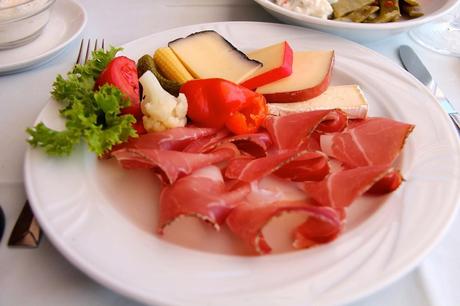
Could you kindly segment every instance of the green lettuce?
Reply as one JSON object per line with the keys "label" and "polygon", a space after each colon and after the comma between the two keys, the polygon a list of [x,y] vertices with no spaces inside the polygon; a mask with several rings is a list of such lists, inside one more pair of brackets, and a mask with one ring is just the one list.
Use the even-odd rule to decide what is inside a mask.
{"label": "green lettuce", "polygon": [[62,105],[60,113],[65,120],[65,129],[61,131],[51,129],[41,122],[32,128],[28,128],[27,132],[31,137],[27,140],[32,146],[43,148],[48,155],[61,156],[69,155],[75,146],[83,139],[88,146],[89,150],[100,156],[107,152],[115,145],[126,141],[131,137],[138,137],[132,125],[136,120],[132,115],[121,115],[120,110],[129,105],[129,100],[123,95],[119,89],[111,85],[106,84],[94,91],[96,79],[114,57],[120,49],[112,47],[109,51],[100,50],[93,52],[92,58],[83,65],[76,65],[65,77],[58,75],[54,83],[51,94],[56,101]]}

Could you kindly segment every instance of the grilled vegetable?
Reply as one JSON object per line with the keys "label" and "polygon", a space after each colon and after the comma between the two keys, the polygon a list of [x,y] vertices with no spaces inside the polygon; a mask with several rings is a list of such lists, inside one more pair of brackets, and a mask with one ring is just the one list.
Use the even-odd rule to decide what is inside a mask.
{"label": "grilled vegetable", "polygon": [[379,10],[379,6],[365,6],[361,8],[354,11],[350,13],[345,16],[338,18],[336,20],[352,22],[362,22],[368,18],[373,14]]}
{"label": "grilled vegetable", "polygon": [[401,16],[399,5],[399,1],[397,0],[379,0],[380,4],[380,8],[379,15],[376,19],[373,20],[373,22],[378,23],[386,22],[395,21],[399,20]]}
{"label": "grilled vegetable", "polygon": [[175,54],[170,47],[164,47],[156,50],[153,59],[156,66],[162,75],[171,80],[177,82],[181,85],[190,80],[194,79]]}
{"label": "grilled vegetable", "polygon": [[420,3],[416,0],[400,0],[400,2],[403,2],[399,4],[401,4],[401,7],[403,3],[406,3],[407,5],[414,6],[420,6]]}
{"label": "grilled vegetable", "polygon": [[375,2],[373,1],[375,0],[340,0],[337,2],[332,4],[332,5],[334,12],[334,16],[335,18],[339,18],[344,16],[352,12],[365,6],[370,5]]}
{"label": "grilled vegetable", "polygon": [[408,16],[410,17],[408,18],[414,18],[423,16],[424,14],[422,11],[420,6],[418,5],[413,6],[406,3],[401,3],[401,11]]}

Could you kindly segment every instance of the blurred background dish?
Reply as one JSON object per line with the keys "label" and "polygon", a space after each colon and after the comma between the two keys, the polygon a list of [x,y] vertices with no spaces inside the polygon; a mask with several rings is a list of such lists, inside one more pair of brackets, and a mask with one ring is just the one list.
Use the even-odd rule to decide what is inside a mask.
{"label": "blurred background dish", "polygon": [[0,0],[0,49],[7,49],[16,47],[25,44],[39,36],[47,24],[50,18],[51,10],[55,0]]}
{"label": "blurred background dish", "polygon": [[[0,50],[0,75],[7,73],[11,73],[21,71],[33,67],[38,64],[42,64],[58,55],[67,46],[76,38],[78,37],[86,24],[87,20],[87,15],[84,9],[80,4],[73,0],[57,0],[50,14],[48,23],[38,37],[20,46],[12,48]],[[0,35],[2,35],[1,27],[0,29]]]}
{"label": "blurred background dish", "polygon": [[253,0],[257,3],[262,6],[265,10],[276,18],[286,23],[296,25],[312,28],[338,35],[361,43],[374,41],[386,38],[392,35],[407,31],[413,28],[433,21],[453,11],[460,2],[456,0],[439,0],[435,1],[427,0],[418,0],[423,10],[424,15],[420,17],[411,19],[403,19],[394,22],[378,23],[359,23],[340,21],[325,19],[307,15],[300,12],[294,11],[276,4],[276,0]]}
{"label": "blurred background dish", "polygon": [[460,4],[454,13],[447,14],[433,22],[413,29],[409,33],[410,37],[425,47],[431,50],[442,54],[460,57]]}

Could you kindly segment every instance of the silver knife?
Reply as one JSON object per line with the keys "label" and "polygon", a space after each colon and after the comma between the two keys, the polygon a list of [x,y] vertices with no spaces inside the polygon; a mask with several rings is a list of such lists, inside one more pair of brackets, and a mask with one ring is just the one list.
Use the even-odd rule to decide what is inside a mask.
{"label": "silver knife", "polygon": [[430,73],[412,48],[406,45],[402,45],[399,49],[399,55],[404,66],[407,71],[409,72],[430,89],[444,110],[447,112],[459,131],[460,131],[460,115],[455,109],[449,101],[433,79]]}

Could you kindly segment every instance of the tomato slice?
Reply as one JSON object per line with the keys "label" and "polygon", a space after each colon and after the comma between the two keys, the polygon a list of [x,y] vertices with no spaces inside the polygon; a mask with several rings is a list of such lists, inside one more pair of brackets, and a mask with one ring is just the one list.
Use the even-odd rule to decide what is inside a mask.
{"label": "tomato slice", "polygon": [[142,114],[140,106],[139,86],[136,63],[130,59],[124,56],[120,56],[113,59],[102,72],[96,82],[96,88],[108,83],[116,87],[130,100],[131,104],[122,110],[122,114],[131,114],[137,118],[139,118]]}

